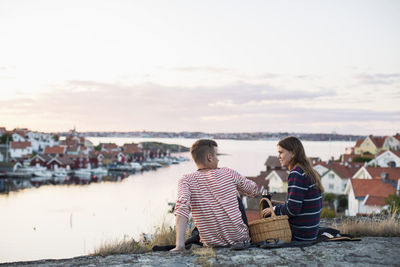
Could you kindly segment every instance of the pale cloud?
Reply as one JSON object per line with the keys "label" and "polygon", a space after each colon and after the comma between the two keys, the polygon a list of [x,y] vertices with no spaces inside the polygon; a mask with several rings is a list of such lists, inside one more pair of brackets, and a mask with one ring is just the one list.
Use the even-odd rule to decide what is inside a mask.
{"label": "pale cloud", "polygon": [[400,73],[361,73],[363,74],[359,74],[355,75],[355,79],[357,79],[360,83],[368,85],[391,85],[400,82]]}
{"label": "pale cloud", "polygon": [[203,72],[220,73],[228,73],[233,71],[232,69],[226,68],[217,67],[209,66],[185,66],[187,67],[175,68],[175,70],[185,72]]}
{"label": "pale cloud", "polygon": [[[84,80],[71,80],[61,85],[53,86],[53,90],[30,97],[20,97],[12,101],[0,101],[0,111],[6,123],[8,119],[16,118],[27,127],[46,130],[46,125],[52,125],[54,130],[65,130],[75,125],[83,131],[109,130],[124,131],[145,129],[150,130],[181,131],[185,130],[210,132],[223,131],[271,131],[330,132],[336,130],[335,126],[353,125],[372,124],[378,121],[395,126],[400,120],[399,110],[385,111],[375,111],[367,109],[347,108],[324,108],[324,101],[331,101],[337,96],[333,90],[323,90],[311,92],[300,90],[288,90],[264,84],[239,83],[218,87],[198,87],[190,88],[166,86],[151,83],[139,84],[106,83]],[[357,133],[364,127],[348,128],[344,133]],[[315,129],[318,124],[322,125],[320,129]],[[330,127],[322,126],[332,123]],[[318,106],[313,103],[320,102]]]}

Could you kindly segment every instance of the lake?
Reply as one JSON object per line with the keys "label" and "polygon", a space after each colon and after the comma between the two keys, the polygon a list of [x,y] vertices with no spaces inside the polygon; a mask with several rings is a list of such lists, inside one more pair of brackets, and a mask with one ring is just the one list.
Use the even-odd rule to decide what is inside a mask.
{"label": "lake", "polygon": [[[167,202],[176,202],[177,181],[183,174],[195,170],[195,164],[190,160],[179,164],[161,168],[157,170],[132,175],[120,182],[110,182],[92,183],[88,185],[48,185],[11,192],[7,195],[0,195],[0,203],[2,236],[0,240],[0,262],[21,261],[54,258],[66,258],[89,254],[97,247],[104,243],[131,237],[138,239],[141,233],[151,233],[164,221],[172,225],[174,221],[174,215],[168,213],[169,207]],[[276,148],[277,141],[252,141],[218,140],[219,152],[224,154],[219,157],[220,161],[219,165],[233,168],[246,176],[255,176],[265,169],[264,163],[269,155],[277,155]],[[355,142],[303,142],[308,157],[319,157],[326,161],[332,157],[338,158],[340,154],[344,153],[346,147],[354,146]],[[119,145],[132,142],[153,141],[182,145],[190,147],[195,140],[191,139],[145,138],[88,138],[96,145],[100,142],[113,142]],[[180,155],[190,158],[190,153],[181,153]]]}

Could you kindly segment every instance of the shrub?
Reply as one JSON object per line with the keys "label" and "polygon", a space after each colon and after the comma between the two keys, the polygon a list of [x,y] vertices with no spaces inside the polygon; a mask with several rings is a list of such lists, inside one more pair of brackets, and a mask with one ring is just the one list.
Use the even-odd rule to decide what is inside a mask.
{"label": "shrub", "polygon": [[321,218],[334,218],[336,217],[336,213],[333,209],[327,208],[322,208],[321,213]]}
{"label": "shrub", "polygon": [[337,197],[338,201],[338,211],[343,211],[347,209],[348,207],[348,196],[346,195],[340,195]]}
{"label": "shrub", "polygon": [[387,199],[385,199],[385,204],[387,204],[389,206],[388,209],[391,214],[394,214],[399,213],[400,215],[400,196],[393,194],[394,195],[389,195]]}

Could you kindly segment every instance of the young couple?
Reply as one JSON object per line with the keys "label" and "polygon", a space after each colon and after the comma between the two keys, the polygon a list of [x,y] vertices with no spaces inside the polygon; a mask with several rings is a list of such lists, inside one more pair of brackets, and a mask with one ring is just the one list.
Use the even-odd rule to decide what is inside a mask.
{"label": "young couple", "polygon": [[[223,247],[241,244],[249,244],[250,239],[246,216],[241,201],[238,197],[238,192],[255,198],[260,193],[257,185],[234,170],[227,168],[218,168],[217,143],[212,140],[200,139],[193,144],[190,151],[198,170],[192,173],[183,175],[178,184],[178,198],[175,209],[176,223],[176,247],[170,251],[177,251],[185,249],[185,233],[190,211],[200,236],[200,241],[204,246],[213,247]],[[292,240],[311,241],[317,238],[320,215],[322,204],[322,197],[323,189],[319,175],[314,171],[310,162],[306,156],[300,140],[295,137],[288,137],[278,142],[278,154],[281,165],[287,167],[290,171],[288,179],[288,195],[287,202],[274,206],[274,210],[277,215],[288,215],[292,234]],[[263,210],[263,216],[268,216],[271,212],[269,207]]]}

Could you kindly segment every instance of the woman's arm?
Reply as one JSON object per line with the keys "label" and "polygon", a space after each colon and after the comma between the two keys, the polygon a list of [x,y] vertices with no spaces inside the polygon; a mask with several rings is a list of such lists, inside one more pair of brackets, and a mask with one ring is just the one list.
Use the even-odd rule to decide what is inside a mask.
{"label": "woman's arm", "polygon": [[308,178],[304,174],[304,173],[292,170],[288,177],[288,194],[287,201],[283,204],[279,204],[275,206],[275,213],[278,215],[286,215],[290,217],[295,216],[301,212],[303,202],[305,193],[308,189],[306,184]]}

